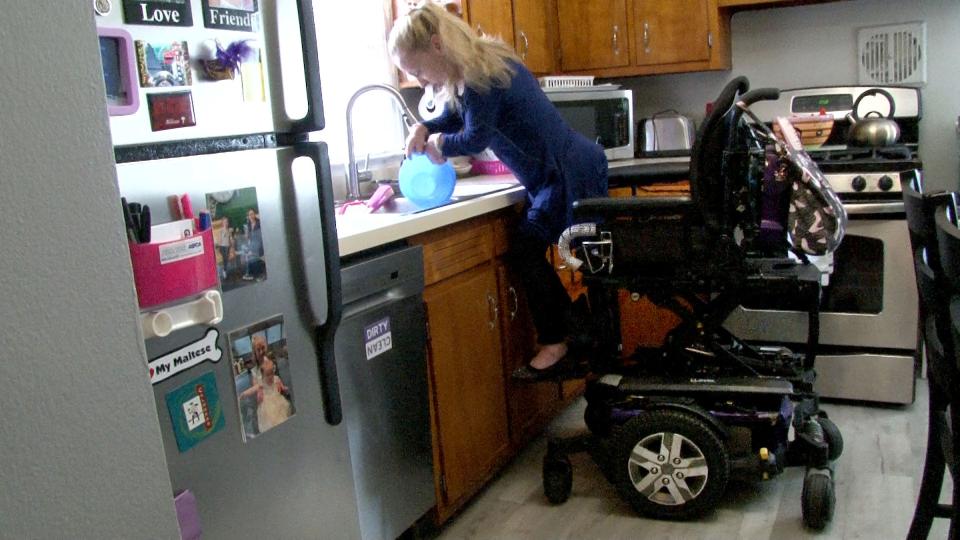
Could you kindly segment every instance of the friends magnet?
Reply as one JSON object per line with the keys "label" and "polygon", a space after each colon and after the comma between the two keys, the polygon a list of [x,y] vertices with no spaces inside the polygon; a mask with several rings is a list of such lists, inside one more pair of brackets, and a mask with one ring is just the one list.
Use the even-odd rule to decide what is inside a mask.
{"label": "friends magnet", "polygon": [[255,31],[260,29],[260,15],[257,0],[203,0],[203,12],[204,26],[209,28],[244,31]]}

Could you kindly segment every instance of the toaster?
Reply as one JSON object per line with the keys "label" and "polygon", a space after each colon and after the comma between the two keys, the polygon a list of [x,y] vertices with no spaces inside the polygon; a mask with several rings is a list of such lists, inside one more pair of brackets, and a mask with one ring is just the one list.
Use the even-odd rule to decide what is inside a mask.
{"label": "toaster", "polygon": [[682,156],[690,154],[695,136],[695,129],[693,121],[688,117],[678,114],[658,114],[650,118],[642,119],[639,131],[641,139],[639,146],[641,155],[646,157],[663,156]]}

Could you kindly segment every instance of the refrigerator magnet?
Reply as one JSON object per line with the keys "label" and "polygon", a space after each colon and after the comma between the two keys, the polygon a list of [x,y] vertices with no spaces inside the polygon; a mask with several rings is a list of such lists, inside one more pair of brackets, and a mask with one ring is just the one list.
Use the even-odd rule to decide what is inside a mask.
{"label": "refrigerator magnet", "polygon": [[191,91],[181,91],[180,92],[147,94],[147,99],[152,131],[158,131],[192,126],[196,125]]}
{"label": "refrigerator magnet", "polygon": [[215,374],[211,371],[168,393],[165,397],[179,451],[184,453],[222,428],[225,423],[222,407],[217,388]]}
{"label": "refrigerator magnet", "polygon": [[192,85],[192,74],[189,63],[190,57],[187,41],[175,41],[157,44],[138,39],[135,43],[136,48],[137,62],[140,78],[140,85],[145,88],[160,87],[188,86]]}
{"label": "refrigerator magnet", "polygon": [[203,10],[204,26],[209,28],[252,32],[260,30],[260,20],[258,0],[202,0]]}
{"label": "refrigerator magnet", "polygon": [[129,33],[122,29],[116,28],[98,27],[98,34],[108,113],[112,116],[128,115],[136,112],[139,107],[139,93],[137,83],[137,67],[133,41]]}
{"label": "refrigerator magnet", "polygon": [[243,440],[246,442],[283,423],[295,414],[294,395],[282,314],[270,318],[229,333],[228,340],[231,355]]}
{"label": "refrigerator magnet", "polygon": [[190,0],[123,0],[124,22],[130,24],[152,25],[159,26],[193,26]]}
{"label": "refrigerator magnet", "polygon": [[222,291],[226,292],[230,290],[264,281],[267,277],[266,253],[256,187],[247,187],[235,190],[207,193],[205,199],[212,221],[214,244],[217,248],[216,259]]}
{"label": "refrigerator magnet", "polygon": [[222,356],[222,350],[216,345],[219,334],[217,328],[209,328],[202,338],[158,357],[148,362],[148,371],[151,384],[155,385],[169,378],[178,373],[195,366],[205,361],[218,362]]}

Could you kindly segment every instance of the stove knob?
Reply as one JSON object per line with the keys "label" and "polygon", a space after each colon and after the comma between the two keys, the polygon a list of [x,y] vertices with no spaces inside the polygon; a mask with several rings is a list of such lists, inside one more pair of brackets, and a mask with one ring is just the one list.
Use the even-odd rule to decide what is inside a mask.
{"label": "stove knob", "polygon": [[866,187],[866,179],[862,176],[857,176],[852,179],[851,186],[853,190],[858,192],[863,191]]}
{"label": "stove knob", "polygon": [[884,175],[879,179],[878,183],[878,187],[883,191],[889,191],[893,186],[893,180],[889,175]]}

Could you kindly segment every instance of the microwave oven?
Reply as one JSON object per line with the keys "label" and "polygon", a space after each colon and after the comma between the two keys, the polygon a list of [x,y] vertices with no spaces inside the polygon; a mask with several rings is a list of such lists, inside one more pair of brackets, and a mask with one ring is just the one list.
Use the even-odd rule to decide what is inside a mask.
{"label": "microwave oven", "polygon": [[608,160],[631,159],[635,157],[634,148],[634,138],[633,103],[632,89],[592,89],[585,87],[577,90],[547,91],[547,95],[567,123],[576,131],[599,144],[603,147]]}

